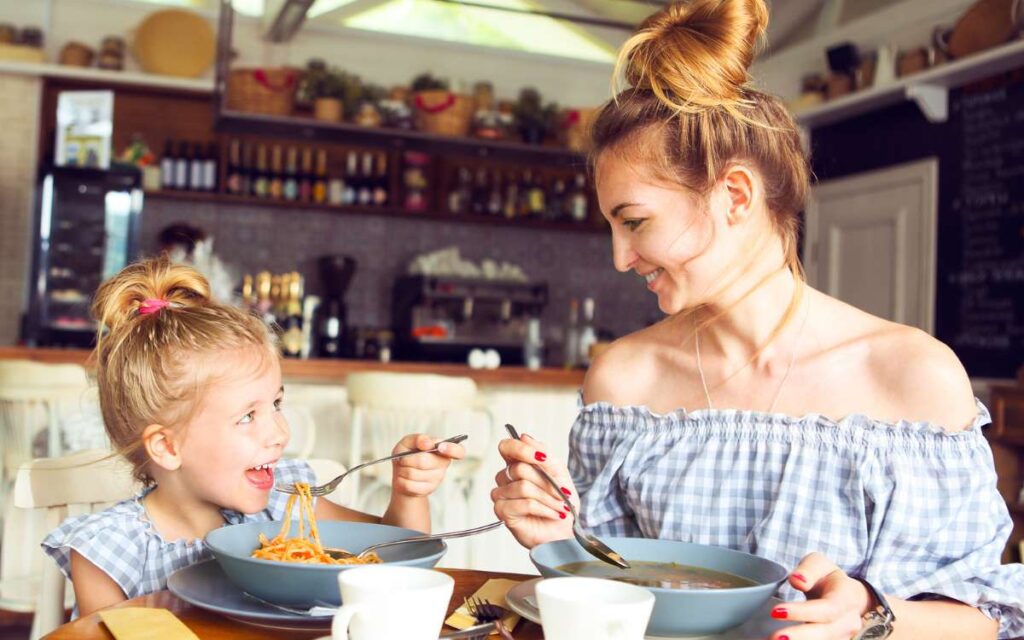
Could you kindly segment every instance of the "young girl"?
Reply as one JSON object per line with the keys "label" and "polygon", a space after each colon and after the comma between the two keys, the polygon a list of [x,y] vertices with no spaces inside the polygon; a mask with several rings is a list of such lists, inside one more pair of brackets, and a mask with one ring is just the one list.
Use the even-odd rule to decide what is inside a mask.
{"label": "young girl", "polygon": [[[809,187],[808,168],[796,127],[780,101],[749,86],[748,69],[769,15],[764,0],[691,0],[670,5],[652,16],[623,47],[618,66],[631,86],[602,108],[593,126],[593,162],[599,204],[611,227],[614,266],[637,274],[668,318],[617,342],[594,362],[584,382],[582,410],[571,432],[569,469],[547,457],[542,442],[505,440],[499,447],[509,466],[496,475],[495,511],[524,546],[571,537],[571,520],[531,465],[540,462],[581,505],[581,522],[598,535],[644,536],[724,546],[760,555],[794,568],[773,617],[802,622],[773,633],[770,640],[842,640],[889,637],[910,640],[1017,638],[1024,635],[1024,566],[999,564],[1012,524],[996,485],[991,451],[981,432],[989,413],[974,400],[968,376],[952,351],[925,333],[871,315],[805,286],[797,254],[797,230]],[[884,598],[891,611],[876,612]]]}
{"label": "young girl", "polygon": [[[137,496],[96,514],[68,518],[41,543],[73,583],[80,616],[120,601],[164,589],[170,573],[208,557],[202,540],[209,531],[227,524],[281,519],[289,495],[273,490],[274,484],[316,483],[307,463],[282,458],[290,430],[280,410],[284,395],[278,351],[273,334],[259,318],[211,299],[207,281],[191,268],[172,264],[164,258],[135,263],[100,286],[92,310],[107,334],[99,336],[95,357],[102,412],[110,441],[133,465],[136,478],[147,487]],[[461,446],[444,443],[439,454],[412,455],[394,462],[392,500],[382,519],[318,500],[314,511],[317,518],[382,523],[429,531],[428,497],[441,481],[451,460],[464,457]],[[396,444],[395,450],[431,449],[434,440],[424,435],[409,435]]]}

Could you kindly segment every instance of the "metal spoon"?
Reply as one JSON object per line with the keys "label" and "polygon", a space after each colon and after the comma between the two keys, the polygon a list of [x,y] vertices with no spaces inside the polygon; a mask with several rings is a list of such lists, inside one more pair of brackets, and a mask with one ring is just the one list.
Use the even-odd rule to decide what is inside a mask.
{"label": "metal spoon", "polygon": [[[621,555],[613,550],[599,539],[585,530],[579,523],[579,518],[575,507],[571,501],[562,493],[560,485],[537,464],[532,465],[553,488],[555,493],[569,509],[573,518],[572,528],[574,536],[583,548],[593,556],[607,563],[623,569],[629,569],[630,565]],[[515,428],[510,424],[505,424],[505,428],[514,439],[522,440]]]}
{"label": "metal spoon", "polygon": [[502,525],[503,521],[498,521],[471,529],[435,534],[425,535],[379,543],[368,546],[356,554],[342,549],[325,547],[323,551],[336,559],[364,558],[367,554],[380,549],[410,543],[415,543],[436,540],[467,537],[494,529]]}

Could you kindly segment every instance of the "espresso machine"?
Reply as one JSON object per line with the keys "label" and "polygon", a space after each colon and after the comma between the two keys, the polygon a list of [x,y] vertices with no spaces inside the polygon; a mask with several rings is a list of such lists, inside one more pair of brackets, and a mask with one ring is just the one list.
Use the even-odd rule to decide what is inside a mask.
{"label": "espresso machine", "polygon": [[540,316],[548,300],[547,283],[529,283],[443,276],[413,275],[398,277],[393,286],[392,312],[396,357],[407,360],[421,360],[465,363],[470,352],[473,348],[498,350],[504,364],[522,364],[528,319]]}
{"label": "espresso machine", "polygon": [[342,255],[327,255],[319,258],[317,262],[320,279],[322,300],[315,314],[315,353],[320,358],[340,358],[347,355],[347,346],[350,340],[347,318],[347,308],[344,301],[345,294],[355,274],[357,265],[355,259]]}

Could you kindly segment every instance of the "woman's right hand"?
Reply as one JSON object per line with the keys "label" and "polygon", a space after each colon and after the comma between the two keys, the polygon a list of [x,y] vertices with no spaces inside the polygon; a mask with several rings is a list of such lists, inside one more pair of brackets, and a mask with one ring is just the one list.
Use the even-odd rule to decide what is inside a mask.
{"label": "woman's right hand", "polygon": [[499,444],[499,452],[508,465],[495,475],[497,487],[490,491],[495,513],[522,546],[530,548],[549,541],[572,538],[572,516],[564,502],[555,495],[553,487],[540,475],[534,465],[539,465],[559,484],[564,494],[571,500],[578,511],[579,504],[575,489],[564,464],[555,462],[547,457],[543,444],[526,434],[522,434],[522,440],[504,439]]}

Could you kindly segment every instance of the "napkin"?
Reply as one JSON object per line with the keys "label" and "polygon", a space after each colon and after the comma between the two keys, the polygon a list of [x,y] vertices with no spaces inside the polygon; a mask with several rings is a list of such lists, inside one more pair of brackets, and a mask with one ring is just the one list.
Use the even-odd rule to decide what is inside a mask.
{"label": "napkin", "polygon": [[110,632],[118,640],[198,640],[197,636],[166,608],[124,607],[100,611],[99,616]]}
{"label": "napkin", "polygon": [[[489,579],[471,596],[481,600],[486,600],[491,603],[508,609],[506,593],[520,581],[505,579]],[[469,612],[467,605],[463,603],[449,616],[445,623],[456,629],[464,629],[476,625],[477,621]],[[507,630],[511,631],[520,619],[519,615],[509,610],[508,614],[501,621]],[[492,634],[498,632],[493,630]]]}

